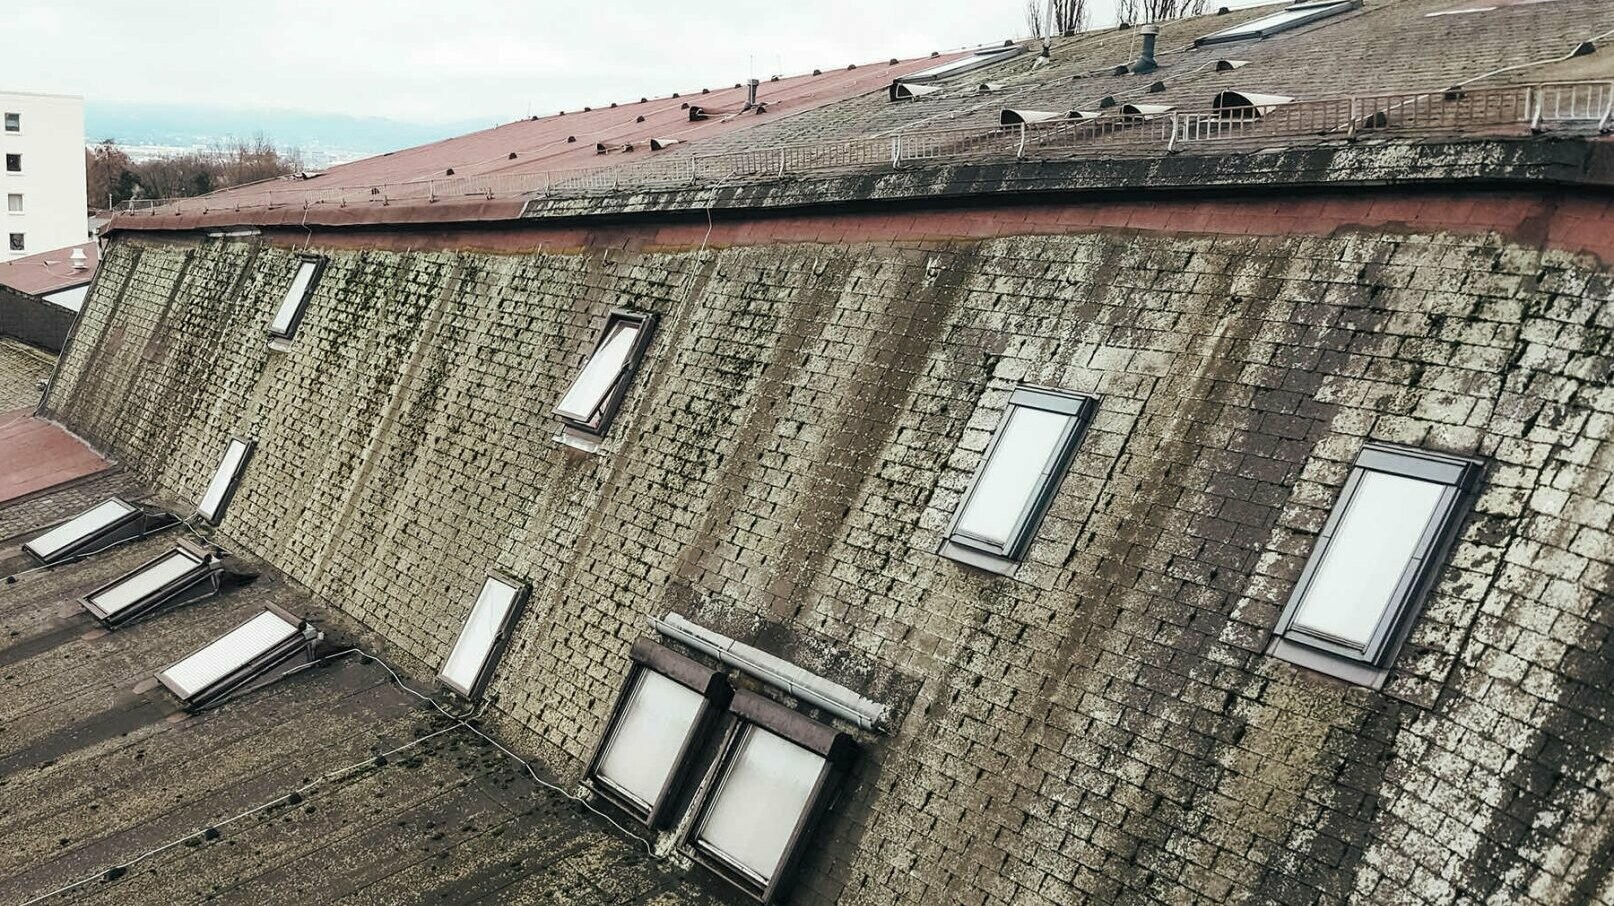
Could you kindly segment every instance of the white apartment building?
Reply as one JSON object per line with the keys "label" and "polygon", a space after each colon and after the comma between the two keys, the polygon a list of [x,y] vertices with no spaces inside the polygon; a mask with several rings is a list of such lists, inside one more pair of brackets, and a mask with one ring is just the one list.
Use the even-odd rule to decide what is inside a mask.
{"label": "white apartment building", "polygon": [[5,199],[0,211],[0,262],[78,244],[87,239],[83,98],[75,96],[0,91],[0,193]]}

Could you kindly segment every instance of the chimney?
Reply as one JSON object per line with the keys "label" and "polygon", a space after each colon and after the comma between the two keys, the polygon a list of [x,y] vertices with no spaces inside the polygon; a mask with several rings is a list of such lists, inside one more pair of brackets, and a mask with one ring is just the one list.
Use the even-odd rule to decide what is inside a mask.
{"label": "chimney", "polygon": [[1142,37],[1142,49],[1140,57],[1137,62],[1133,64],[1132,69],[1133,74],[1142,74],[1155,71],[1158,67],[1155,58],[1155,49],[1159,28],[1157,24],[1151,23],[1143,26],[1140,30]]}
{"label": "chimney", "polygon": [[748,82],[748,91],[746,104],[744,109],[750,109],[757,106],[757,97],[759,84],[759,80],[755,78],[751,78]]}

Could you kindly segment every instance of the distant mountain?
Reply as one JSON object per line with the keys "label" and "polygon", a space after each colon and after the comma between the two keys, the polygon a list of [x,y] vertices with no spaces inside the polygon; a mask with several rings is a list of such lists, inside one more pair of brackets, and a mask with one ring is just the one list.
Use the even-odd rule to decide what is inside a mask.
{"label": "distant mountain", "polygon": [[122,145],[163,147],[179,149],[204,148],[232,137],[250,137],[262,131],[280,148],[303,150],[313,166],[332,160],[349,160],[438,140],[493,126],[493,121],[471,120],[448,123],[410,123],[376,117],[363,117],[278,110],[247,110],[170,105],[120,104],[86,101],[86,141],[95,143],[110,138]]}

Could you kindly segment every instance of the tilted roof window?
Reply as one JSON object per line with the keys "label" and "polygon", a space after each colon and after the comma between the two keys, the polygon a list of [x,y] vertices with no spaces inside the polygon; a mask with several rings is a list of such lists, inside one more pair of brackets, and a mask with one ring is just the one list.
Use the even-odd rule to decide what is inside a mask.
{"label": "tilted roof window", "polygon": [[325,259],[315,256],[301,256],[292,281],[268,328],[268,332],[274,336],[289,339],[294,335],[302,319],[304,312],[324,267]]}
{"label": "tilted roof window", "polygon": [[128,573],[115,579],[81,598],[80,603],[100,621],[110,627],[123,624],[161,605],[194,588],[216,572],[214,553],[182,538],[177,547],[150,560]]}
{"label": "tilted roof window", "polygon": [[1054,494],[1081,435],[1096,408],[1096,399],[1087,395],[1022,386],[1014,391],[1003,419],[956,514],[941,553],[950,558],[996,572],[1009,572],[1023,555]]}
{"label": "tilted roof window", "polygon": [[45,564],[56,563],[84,553],[95,551],[139,533],[142,514],[140,509],[114,496],[80,513],[63,523],[29,540],[22,545],[23,550]]}
{"label": "tilted roof window", "polygon": [[306,644],[305,623],[276,608],[270,607],[159,673],[157,678],[191,710],[202,708],[228,695],[292,656]]}
{"label": "tilted roof window", "polygon": [[238,482],[253,449],[254,442],[238,438],[231,438],[217,468],[198,505],[198,513],[209,523],[215,525],[219,524],[234,494]]}
{"label": "tilted roof window", "polygon": [[443,684],[467,699],[478,700],[487,685],[528,594],[528,585],[504,576],[487,576],[438,677]]}
{"label": "tilted roof window", "polygon": [[1405,637],[1453,541],[1468,499],[1478,483],[1483,469],[1472,460],[1408,448],[1372,444],[1363,449],[1321,533],[1277,626],[1269,653],[1364,685],[1381,686],[1389,665]]}
{"label": "tilted roof window", "polygon": [[693,769],[695,758],[714,723],[730,700],[731,690],[725,676],[643,638],[631,649],[632,666],[587,772],[595,789],[654,829],[667,824]]}
{"label": "tilted roof window", "polygon": [[729,706],[735,722],[687,837],[698,861],[765,902],[773,902],[784,893],[795,866],[857,751],[850,737],[754,694],[737,691]]}
{"label": "tilted roof window", "polygon": [[555,412],[569,427],[596,436],[604,434],[618,409],[651,337],[655,324],[655,315],[615,310],[610,315],[593,352],[556,407]]}
{"label": "tilted roof window", "polygon": [[900,77],[893,81],[889,89],[889,98],[894,101],[913,98],[938,90],[917,84],[937,81],[992,65],[1011,58],[1023,52],[1024,48],[1018,45],[1002,47],[985,48],[964,56]]}
{"label": "tilted roof window", "polygon": [[1361,7],[1361,0],[1318,0],[1318,2],[1299,3],[1278,12],[1249,21],[1196,39],[1195,46],[1263,38],[1343,13]]}

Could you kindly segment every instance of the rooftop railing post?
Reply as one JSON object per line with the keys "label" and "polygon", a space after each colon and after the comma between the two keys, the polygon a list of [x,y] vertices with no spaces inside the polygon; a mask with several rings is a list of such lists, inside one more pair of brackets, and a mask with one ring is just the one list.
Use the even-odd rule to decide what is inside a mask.
{"label": "rooftop railing post", "polygon": [[1019,138],[1016,153],[1016,158],[1023,158],[1027,134],[1027,127],[1025,123],[1019,124]]}
{"label": "rooftop railing post", "polygon": [[1608,96],[1608,100],[1598,124],[1600,134],[1607,134],[1610,130],[1611,122],[1614,118],[1614,81],[1604,86]]}
{"label": "rooftop railing post", "polygon": [[1170,116],[1170,133],[1166,149],[1168,154],[1175,153],[1179,127],[1179,114],[1173,111]]}

